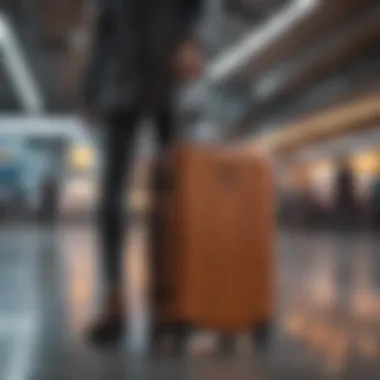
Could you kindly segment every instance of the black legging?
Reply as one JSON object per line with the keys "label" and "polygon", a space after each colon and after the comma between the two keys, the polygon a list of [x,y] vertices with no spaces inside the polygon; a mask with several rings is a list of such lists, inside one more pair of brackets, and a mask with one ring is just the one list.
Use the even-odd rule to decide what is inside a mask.
{"label": "black legging", "polygon": [[[100,222],[101,256],[105,278],[108,286],[112,288],[120,286],[122,281],[122,258],[124,237],[128,232],[128,222],[124,223],[124,213],[123,202],[125,191],[129,189],[133,165],[133,155],[137,128],[140,116],[140,112],[136,110],[112,112],[106,120],[107,128],[105,140],[103,175],[101,179],[101,192]],[[168,111],[161,111],[154,116],[160,153],[168,149],[171,145],[174,135],[174,125],[172,113]],[[160,174],[158,170],[153,171],[153,191],[157,190]]]}

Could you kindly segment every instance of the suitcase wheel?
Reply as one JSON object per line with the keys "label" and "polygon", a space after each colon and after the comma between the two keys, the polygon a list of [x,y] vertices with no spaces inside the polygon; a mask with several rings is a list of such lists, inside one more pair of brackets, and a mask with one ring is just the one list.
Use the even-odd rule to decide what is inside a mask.
{"label": "suitcase wheel", "polygon": [[188,339],[191,331],[191,326],[185,323],[179,323],[174,325],[173,325],[172,329],[173,333],[173,352],[175,356],[179,356],[180,357],[184,355],[185,355],[187,346]]}
{"label": "suitcase wheel", "polygon": [[235,341],[233,336],[225,334],[224,334],[219,337],[219,350],[222,356],[230,356],[233,354],[235,345]]}
{"label": "suitcase wheel", "polygon": [[270,321],[266,321],[255,325],[253,332],[253,339],[256,350],[257,349],[260,351],[266,351],[269,347],[271,341],[271,337],[273,328],[272,324]]}

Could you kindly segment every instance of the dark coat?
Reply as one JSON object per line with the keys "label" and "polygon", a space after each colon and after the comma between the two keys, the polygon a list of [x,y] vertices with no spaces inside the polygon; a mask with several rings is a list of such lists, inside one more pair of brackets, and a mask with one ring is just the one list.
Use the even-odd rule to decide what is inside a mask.
{"label": "dark coat", "polygon": [[98,15],[95,30],[93,56],[90,63],[85,88],[85,100],[89,105],[99,107],[104,110],[116,108],[141,107],[145,109],[156,109],[170,104],[176,79],[172,67],[172,59],[173,53],[181,40],[192,34],[194,28],[200,12],[201,0],[98,0]]}

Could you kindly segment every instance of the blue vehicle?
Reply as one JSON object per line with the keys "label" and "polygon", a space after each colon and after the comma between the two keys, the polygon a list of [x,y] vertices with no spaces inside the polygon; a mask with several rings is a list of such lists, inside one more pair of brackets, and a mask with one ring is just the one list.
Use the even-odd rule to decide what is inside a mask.
{"label": "blue vehicle", "polygon": [[19,141],[7,140],[0,140],[0,205],[2,213],[17,204],[20,200],[22,190],[20,186],[22,173],[22,167],[21,162],[22,152],[19,148]]}

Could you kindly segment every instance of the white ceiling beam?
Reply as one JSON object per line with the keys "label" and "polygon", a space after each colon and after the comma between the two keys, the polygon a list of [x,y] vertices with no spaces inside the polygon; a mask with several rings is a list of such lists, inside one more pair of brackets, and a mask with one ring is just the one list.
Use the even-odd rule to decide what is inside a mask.
{"label": "white ceiling beam", "polygon": [[15,89],[18,98],[25,111],[29,113],[41,113],[44,109],[44,100],[38,85],[22,52],[22,49],[15,34],[10,22],[5,15],[0,13],[0,53],[2,54],[7,72]]}
{"label": "white ceiling beam", "polygon": [[319,0],[294,0],[291,4],[271,17],[265,24],[253,29],[244,37],[240,41],[224,51],[211,62],[207,70],[206,76],[206,80],[212,83],[219,82],[232,76],[260,55],[266,48],[294,26],[297,23],[313,12],[315,8],[319,3]]}

